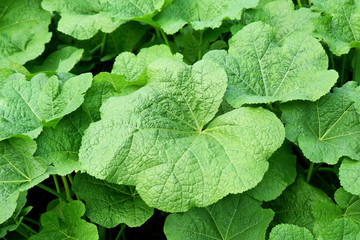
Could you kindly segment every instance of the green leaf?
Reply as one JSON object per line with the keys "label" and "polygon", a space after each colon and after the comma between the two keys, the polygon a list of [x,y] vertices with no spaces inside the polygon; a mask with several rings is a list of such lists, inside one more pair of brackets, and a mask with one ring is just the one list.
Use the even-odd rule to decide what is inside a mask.
{"label": "green leaf", "polygon": [[28,137],[24,137],[22,138],[13,138],[0,142],[0,223],[2,223],[13,215],[13,213],[16,209],[19,192],[24,191],[34,186],[48,177],[46,170],[47,166],[43,159],[39,158],[34,158],[33,155],[36,149],[36,143]]}
{"label": "green leaf", "polygon": [[223,19],[239,20],[241,18],[242,12],[245,8],[255,8],[259,0],[237,0],[233,1],[229,0],[220,0],[215,3],[209,0],[195,0],[191,1],[185,0],[174,0],[172,4],[161,12],[156,18],[156,20],[164,31],[169,34],[174,34],[186,24],[190,24],[195,30],[202,30],[206,28],[219,28]]}
{"label": "green leaf", "polygon": [[308,34],[300,32],[293,33],[288,37],[284,39],[280,45],[276,43],[274,30],[268,25],[260,22],[256,22],[246,26],[231,38],[229,42],[230,46],[227,55],[225,51],[212,51],[205,55],[203,59],[210,59],[221,65],[226,70],[229,80],[229,84],[228,89],[225,95],[225,99],[234,107],[239,107],[244,104],[249,103],[268,103],[278,101],[284,102],[298,99],[315,101],[329,91],[339,77],[335,70],[327,70],[328,66],[328,59],[326,54],[320,43],[314,38]]}
{"label": "green leaf", "polygon": [[292,224],[312,230],[314,226],[314,217],[312,213],[314,204],[320,201],[332,203],[332,200],[322,191],[305,182],[304,177],[298,177],[293,184],[286,189],[280,197],[266,205],[266,207],[271,207],[275,212],[274,224],[285,223]]}
{"label": "green leaf", "polygon": [[26,198],[27,194],[27,190],[19,194],[19,198],[17,199],[17,203],[16,208],[14,212],[10,218],[6,221],[4,223],[0,224],[0,238],[3,238],[7,233],[8,232],[16,230],[20,224],[24,216],[28,214],[28,213],[32,208],[33,207],[28,207],[24,208],[25,205],[27,200]]}
{"label": "green leaf", "polygon": [[90,87],[92,80],[91,73],[86,73],[69,79],[63,83],[56,75],[49,78],[44,74],[40,74],[32,78],[31,81],[27,81],[24,75],[19,74],[15,74],[11,76],[0,90],[0,140],[5,139],[18,134],[24,134],[34,138],[41,132],[42,126],[55,126],[58,121],[64,116],[74,111],[82,104],[86,90]]}
{"label": "green leaf", "polygon": [[99,180],[86,174],[82,174],[78,173],[75,177],[74,181],[73,190],[80,198],[86,201],[86,215],[94,222],[108,228],[112,228],[122,223],[124,223],[130,227],[137,227],[143,224],[153,215],[154,209],[147,206],[137,193],[136,193],[134,188],[122,185],[118,185]]}
{"label": "green leaf", "polygon": [[203,208],[194,208],[183,214],[172,214],[168,216],[165,222],[164,231],[168,240],[181,240],[185,239],[189,240],[216,239],[222,240],[261,239],[265,239],[266,230],[274,215],[274,212],[270,209],[263,209],[260,202],[246,195],[242,194],[243,195],[231,195],[210,206]]}
{"label": "green leaf", "polygon": [[316,163],[323,162],[330,164],[336,164],[341,156],[347,156],[360,161],[359,153],[360,151],[360,146],[358,143],[360,140],[360,115],[356,110],[354,100],[351,93],[357,91],[357,84],[354,82],[348,82],[341,88],[334,88],[333,93],[329,93],[325,96],[315,102],[302,102],[298,101],[285,104],[280,107],[282,111],[282,119],[286,126],[286,136],[290,141],[294,142],[299,146],[306,157],[311,161]]}
{"label": "green leaf", "polygon": [[314,231],[318,238],[319,239],[339,240],[344,239],[358,239],[360,236],[359,226],[360,220],[360,201],[359,197],[351,195],[341,188],[339,188],[335,193],[335,199],[338,205],[328,202],[318,202],[314,204],[313,210],[313,214],[315,218],[315,226]]}
{"label": "green leaf", "polygon": [[80,166],[78,154],[84,132],[90,124],[91,120],[89,116],[81,109],[78,110],[63,118],[57,125],[55,129],[51,127],[45,127],[42,132],[37,138],[36,141],[38,145],[35,155],[43,158],[49,165],[53,165],[55,169],[55,173],[59,175],[66,175],[74,171],[80,170]]}
{"label": "green leaf", "polygon": [[312,10],[324,12],[322,16],[315,22],[316,26],[315,36],[321,39],[329,45],[331,51],[338,56],[348,53],[351,47],[355,46],[360,44],[360,2],[357,0],[314,0]]}
{"label": "green leaf", "polygon": [[41,3],[43,8],[49,11],[56,11],[60,13],[61,18],[58,24],[58,30],[75,38],[82,40],[91,38],[100,30],[106,33],[111,33],[122,24],[130,20],[135,19],[144,21],[151,20],[151,17],[158,11],[160,11],[166,1],[164,0],[135,0],[131,1],[125,0],[113,0],[93,1],[87,0],[83,1],[61,0],[45,0]]}
{"label": "green leaf", "polygon": [[95,225],[87,222],[81,218],[85,212],[85,208],[84,204],[80,201],[72,201],[53,210],[45,213],[41,216],[41,223],[43,227],[41,231],[37,234],[31,237],[30,240],[49,240],[47,239],[56,240],[68,239],[79,240],[99,240],[97,229]]}
{"label": "green leaf", "polygon": [[67,46],[50,54],[44,61],[41,65],[37,63],[34,64],[29,66],[28,67],[29,71],[34,73],[47,71],[62,72],[69,72],[81,58],[84,51],[83,49],[79,49],[75,47],[69,46]]}
{"label": "green leaf", "polygon": [[185,211],[193,206],[206,206],[215,202],[230,193],[238,193],[248,190],[260,182],[268,167],[267,159],[283,142],[283,126],[273,113],[260,108],[242,108],[232,111],[213,119],[220,105],[226,86],[227,77],[223,69],[212,62],[201,60],[191,67],[180,61],[171,59],[160,59],[149,65],[147,72],[148,84],[131,95],[110,98],[103,106],[101,121],[91,124],[84,137],[80,151],[80,160],[83,170],[99,179],[118,184],[135,185],[142,199],[150,206],[166,211]]}
{"label": "green leaf", "polygon": [[1,18],[0,25],[0,68],[8,67],[11,62],[16,62],[22,64],[39,56],[44,51],[45,43],[50,42],[51,34],[48,30],[48,26],[50,23],[51,18],[49,13],[41,8],[40,4],[41,0],[2,0],[0,3],[0,14]]}
{"label": "green leaf", "polygon": [[348,158],[345,158],[342,163],[339,169],[339,177],[341,185],[347,191],[355,195],[360,195],[360,162],[358,161],[354,161]]}
{"label": "green leaf", "polygon": [[269,240],[314,240],[314,238],[310,231],[306,228],[293,225],[289,224],[279,224],[272,229],[269,238]]}
{"label": "green leaf", "polygon": [[312,12],[309,8],[301,8],[297,10],[294,10],[295,6],[291,0],[283,0],[281,1],[273,1],[263,5],[261,8],[259,7],[253,10],[251,9],[247,11],[247,22],[261,21],[272,26],[274,32],[275,42],[278,44],[282,43],[285,39],[291,36],[299,33],[311,35],[315,27],[313,24],[313,20],[319,16],[319,13]]}
{"label": "green leaf", "polygon": [[134,53],[126,52],[122,53],[116,57],[115,62],[113,66],[112,73],[126,76],[125,77],[126,81],[132,82],[134,81],[145,84],[146,82],[146,73],[148,65],[158,59],[165,58],[171,58],[175,59],[182,60],[182,55],[178,54],[173,55],[170,50],[166,45],[155,45],[148,48],[142,48],[138,55],[132,54]]}
{"label": "green leaf", "polygon": [[288,142],[285,142],[282,147],[275,152],[269,160],[269,169],[265,174],[261,182],[254,188],[248,191],[248,194],[252,196],[256,199],[262,201],[270,201],[276,199],[284,191],[286,187],[294,182],[296,177],[296,156],[292,155],[291,146]]}
{"label": "green leaf", "polygon": [[83,106],[89,114],[94,121],[100,120],[100,108],[105,101],[111,97],[116,96],[126,95],[131,92],[136,90],[145,84],[145,82],[141,80],[127,81],[125,75],[120,75],[106,72],[102,72],[94,77],[92,85],[88,90],[85,96]]}

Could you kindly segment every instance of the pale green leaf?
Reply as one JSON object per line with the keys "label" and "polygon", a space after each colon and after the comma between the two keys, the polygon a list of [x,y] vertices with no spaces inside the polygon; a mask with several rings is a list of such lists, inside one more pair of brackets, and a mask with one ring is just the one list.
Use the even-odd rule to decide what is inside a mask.
{"label": "pale green leaf", "polygon": [[64,116],[76,110],[82,103],[84,99],[84,94],[91,84],[92,78],[90,73],[86,73],[69,79],[64,82],[60,80],[55,75],[49,78],[44,74],[40,74],[34,77],[29,81],[26,80],[24,75],[18,74],[12,75],[6,82],[0,92],[0,139],[5,139],[18,134],[26,134],[33,138],[39,134],[43,125],[55,126],[58,121]]}
{"label": "pale green leaf", "polygon": [[280,107],[282,111],[282,119],[286,126],[286,137],[290,140],[298,144],[305,156],[310,160],[317,163],[322,162],[330,164],[336,164],[341,156],[347,156],[360,161],[359,153],[360,151],[360,146],[358,143],[360,140],[360,114],[356,111],[355,104],[352,94],[358,87],[355,82],[348,82],[341,88],[335,88],[333,92],[328,94],[315,102],[298,101],[285,104]]}
{"label": "pale green leaf", "polygon": [[282,147],[275,152],[269,160],[269,169],[265,174],[262,180],[255,188],[248,191],[248,194],[261,201],[270,201],[276,199],[284,191],[286,187],[294,182],[296,177],[296,156],[292,154],[291,145],[287,142],[285,142]]}
{"label": "pale green leaf", "polygon": [[244,194],[242,195],[230,195],[216,203],[210,206],[203,208],[194,208],[183,214],[172,214],[168,216],[165,222],[164,231],[168,240],[224,240],[261,239],[265,239],[266,230],[274,215],[274,212],[270,209],[263,209],[260,202]]}
{"label": "pale green leaf", "polygon": [[342,163],[339,169],[339,177],[341,185],[347,191],[355,195],[360,195],[360,162],[358,161],[354,161],[348,158],[345,158]]}
{"label": "pale green leaf", "polygon": [[48,177],[46,170],[47,166],[43,159],[39,158],[34,158],[33,155],[36,149],[36,143],[28,137],[22,138],[13,138],[6,140],[0,142],[0,223],[2,223],[6,220],[11,217],[16,208],[20,190],[24,191],[34,186]]}
{"label": "pale green leaf", "polygon": [[67,46],[50,54],[44,61],[42,64],[40,64],[36,63],[28,67],[29,71],[34,73],[46,71],[63,72],[69,72],[81,58],[84,51],[83,49],[79,49],[75,47],[69,46]]}
{"label": "pale green leaf", "polygon": [[0,5],[0,67],[8,67],[11,62],[16,62],[22,64],[39,56],[44,51],[45,43],[50,42],[51,34],[48,30],[48,26],[50,23],[51,18],[49,13],[40,7],[41,0],[1,0]]}
{"label": "pale green leaf", "polygon": [[100,225],[108,228],[112,228],[122,223],[124,223],[130,227],[137,227],[141,225],[153,215],[154,209],[147,206],[136,192],[134,187],[112,184],[105,181],[99,180],[86,174],[82,174],[78,173],[75,177],[74,181],[73,190],[80,198],[86,201],[86,215],[94,222]]}
{"label": "pale green leaf", "polygon": [[319,237],[319,240],[358,240],[360,239],[360,235],[359,226],[354,222],[350,220],[345,218],[340,218],[342,219],[337,219],[333,221],[330,225],[326,226],[323,231]]}
{"label": "pale green leaf", "polygon": [[227,76],[222,68],[210,61],[201,60],[191,67],[180,61],[171,59],[160,59],[149,65],[147,72],[148,84],[131,95],[110,98],[102,107],[102,119],[98,122],[91,124],[84,137],[80,151],[80,160],[83,170],[95,177],[117,184],[134,185],[142,198],[148,205],[166,211],[185,211],[193,206],[205,206],[213,203],[230,193],[239,193],[247,190],[259,183],[268,167],[267,159],[283,142],[283,126],[273,113],[260,108],[242,108],[232,111],[213,119],[220,105],[226,86]]}
{"label": "pale green leaf", "polygon": [[161,9],[166,1],[164,0],[103,0],[99,1],[89,0],[79,0],[75,1],[71,0],[45,0],[41,2],[43,8],[49,11],[56,11],[60,14],[61,18],[58,24],[58,30],[64,33],[81,40],[92,38],[99,30],[106,33],[111,33],[122,24],[127,21],[134,19],[143,20],[145,21],[149,19]]}
{"label": "pale green leaf", "polygon": [[85,212],[85,208],[84,204],[80,201],[73,201],[69,203],[51,211],[46,212],[41,216],[41,220],[42,230],[37,234],[32,236],[29,240],[61,240],[65,239],[80,240],[98,240],[99,238],[97,230],[97,227],[93,224],[87,222],[81,218]]}
{"label": "pale green leaf", "polygon": [[308,34],[300,32],[295,32],[283,40],[281,44],[276,43],[274,28],[261,22],[256,22],[246,26],[231,38],[229,42],[229,51],[212,51],[205,55],[203,59],[210,59],[219,64],[226,70],[229,80],[229,84],[228,89],[225,95],[225,99],[234,107],[239,107],[244,104],[249,103],[268,103],[278,101],[284,102],[298,99],[315,101],[329,91],[336,81],[338,77],[337,71],[331,70],[327,70],[328,66],[328,59],[326,53],[319,42],[315,38]]}
{"label": "pale green leaf", "polygon": [[161,12],[156,18],[156,20],[167,34],[173,34],[182,28],[185,24],[189,24],[196,30],[202,30],[206,28],[219,28],[223,19],[240,20],[242,12],[245,8],[255,8],[259,0],[219,0],[215,2],[208,0],[195,0],[191,1],[185,0],[174,0],[172,4]]}
{"label": "pale green leaf", "polygon": [[314,238],[310,231],[308,229],[294,225],[288,224],[279,224],[272,229],[270,233],[269,240],[314,240]]}
{"label": "pale green leaf", "polygon": [[50,165],[54,166],[55,174],[64,175],[71,173],[71,172],[80,170],[78,154],[84,132],[90,124],[91,120],[89,116],[81,109],[78,110],[63,118],[57,125],[55,129],[51,127],[45,127],[42,132],[37,138],[36,141],[38,146],[35,155],[41,157]]}
{"label": "pale green leaf", "polygon": [[316,26],[316,30],[314,34],[325,41],[329,45],[330,49],[334,54],[339,56],[348,53],[351,47],[360,44],[360,0],[314,0],[312,9],[323,12],[325,13],[315,22]]}

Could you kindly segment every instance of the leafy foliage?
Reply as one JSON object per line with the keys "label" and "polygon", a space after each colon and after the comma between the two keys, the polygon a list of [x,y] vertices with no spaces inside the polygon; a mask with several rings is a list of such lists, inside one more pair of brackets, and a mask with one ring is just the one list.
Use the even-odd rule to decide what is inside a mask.
{"label": "leafy foliage", "polygon": [[347,240],[360,239],[360,0],[101,0],[1,0],[0,5],[0,238],[7,240],[48,239],[120,240],[131,239],[210,239],[273,240],[281,239]]}

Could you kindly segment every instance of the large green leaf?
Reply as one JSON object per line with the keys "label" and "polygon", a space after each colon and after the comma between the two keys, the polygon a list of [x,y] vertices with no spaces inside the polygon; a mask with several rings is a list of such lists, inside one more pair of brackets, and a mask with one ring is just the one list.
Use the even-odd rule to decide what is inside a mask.
{"label": "large green leaf", "polygon": [[34,138],[40,133],[42,126],[55,126],[58,121],[64,116],[76,110],[82,103],[84,99],[84,93],[91,86],[92,77],[90,73],[86,73],[69,79],[64,82],[59,80],[57,76],[53,76],[49,78],[44,74],[37,75],[29,81],[26,80],[24,75],[18,74],[12,75],[6,82],[0,91],[0,140],[5,139],[18,134],[25,134]]}
{"label": "large green leaf", "polygon": [[226,86],[227,77],[223,69],[210,61],[201,60],[191,67],[180,61],[171,59],[160,59],[149,65],[147,72],[148,84],[144,87],[130,95],[111,98],[102,106],[102,121],[91,124],[84,137],[80,151],[80,160],[83,170],[96,177],[116,184],[135,185],[140,195],[148,205],[167,211],[185,211],[193,206],[205,206],[213,203],[230,193],[239,193],[254,187],[262,178],[268,167],[267,159],[283,143],[283,126],[273,113],[260,108],[242,108],[232,111],[213,119],[220,105]]}
{"label": "large green leaf", "polygon": [[316,27],[315,35],[325,41],[329,45],[330,49],[334,54],[339,56],[348,53],[351,47],[359,46],[360,42],[360,0],[313,0],[313,10],[325,12],[315,23]]}
{"label": "large green leaf", "polygon": [[341,156],[347,156],[360,161],[359,153],[360,151],[360,146],[358,143],[360,140],[360,114],[356,111],[355,104],[352,94],[357,88],[356,82],[348,82],[341,88],[335,88],[333,92],[328,94],[315,102],[298,101],[285,104],[280,107],[282,111],[282,119],[286,126],[286,137],[290,140],[298,144],[305,156],[313,162],[324,162],[330,164],[336,164]]}
{"label": "large green leaf", "polygon": [[71,0],[45,0],[41,3],[43,8],[49,11],[57,11],[62,16],[58,24],[58,30],[81,40],[92,38],[99,30],[106,33],[111,33],[118,27],[125,22],[134,18],[145,21],[151,19],[152,15],[153,15],[162,8],[166,1],[167,0],[107,0],[98,1],[90,0],[79,0],[75,1]]}
{"label": "large green leaf", "polygon": [[187,23],[192,25],[195,30],[202,30],[206,28],[219,28],[223,19],[240,19],[244,8],[249,8],[256,7],[259,0],[219,0],[215,2],[208,0],[195,0],[191,1],[185,0],[174,0],[172,4],[163,11],[157,16],[156,20],[167,34],[173,34],[182,28]]}
{"label": "large green leaf", "polygon": [[229,42],[230,45],[228,54],[224,51],[212,51],[205,55],[204,58],[213,60],[223,66],[227,73],[229,78],[229,83],[228,90],[225,95],[225,99],[234,107],[239,107],[244,104],[249,103],[268,103],[276,101],[280,101],[284,102],[297,99],[309,100],[313,101],[319,98],[329,91],[336,81],[338,74],[333,70],[327,70],[328,66],[328,59],[326,54],[320,43],[313,37],[307,33],[295,32],[286,38],[279,44],[276,39],[274,30],[268,25],[261,22],[256,22],[246,26],[231,38]]}
{"label": "large green leaf", "polygon": [[313,209],[313,213],[315,220],[315,226],[314,231],[319,239],[334,240],[342,240],[359,239],[360,235],[360,200],[358,196],[354,196],[347,192],[341,188],[335,192],[335,198],[337,205],[331,202],[319,202],[315,203]]}
{"label": "large green leaf", "polygon": [[91,118],[81,109],[78,110],[63,118],[57,125],[55,129],[51,127],[45,127],[36,140],[38,146],[35,155],[43,158],[48,164],[53,166],[54,173],[61,175],[65,175],[71,173],[71,172],[80,170],[78,154],[84,132],[90,124]]}
{"label": "large green leaf", "polygon": [[81,218],[85,212],[85,208],[84,204],[80,201],[73,201],[65,205],[64,204],[53,210],[49,211],[45,213],[41,216],[41,224],[43,227],[41,231],[37,234],[31,237],[30,240],[61,240],[65,239],[80,240],[98,240],[99,238],[97,230],[97,227],[93,224],[87,222]]}
{"label": "large green leaf", "polygon": [[36,149],[36,143],[28,137],[22,138],[13,138],[6,140],[0,142],[0,223],[2,223],[6,220],[11,217],[16,208],[20,190],[24,191],[34,186],[48,177],[46,170],[47,166],[43,159],[39,158],[34,158],[33,155]]}
{"label": "large green leaf", "polygon": [[81,174],[79,173],[75,176],[73,188],[74,192],[82,199],[86,201],[86,214],[92,221],[108,228],[112,228],[122,223],[124,223],[131,227],[136,227],[141,225],[153,215],[154,209],[147,206],[137,193],[136,193],[134,188],[122,185],[112,184],[105,181],[99,180],[86,174]]}
{"label": "large green leaf", "polygon": [[339,169],[339,177],[341,184],[345,190],[355,195],[360,195],[360,163],[359,161],[355,161],[348,158],[345,158],[342,163]]}
{"label": "large green leaf", "polygon": [[305,227],[312,231],[314,227],[314,222],[313,209],[314,205],[318,202],[325,202],[332,203],[332,200],[322,191],[305,182],[304,177],[299,176],[294,183],[286,189],[280,197],[266,205],[267,207],[271,207],[275,212],[274,224],[284,223],[298,225],[296,226]]}
{"label": "large green leaf", "polygon": [[1,0],[0,5],[0,68],[4,67],[8,67],[10,62],[16,62],[22,64],[37,57],[44,51],[45,43],[50,42],[51,34],[48,30],[48,26],[50,23],[51,18],[49,13],[41,8],[40,4],[41,0]]}
{"label": "large green leaf", "polygon": [[286,141],[283,146],[275,152],[269,160],[269,169],[265,174],[262,180],[255,188],[248,191],[248,194],[252,196],[256,199],[262,201],[268,201],[276,199],[284,191],[286,187],[294,182],[296,177],[296,157],[292,153],[291,149],[291,145]]}
{"label": "large green leaf", "polygon": [[294,225],[288,224],[279,224],[272,229],[270,233],[269,240],[314,240],[314,238],[310,231],[308,229]]}
{"label": "large green leaf", "polygon": [[190,240],[209,240],[213,239],[224,240],[261,239],[265,239],[266,230],[274,215],[274,212],[270,209],[263,209],[260,202],[244,194],[242,195],[231,195],[210,206],[203,208],[194,208],[183,214],[172,214],[168,216],[165,222],[164,231],[168,240],[181,240],[185,239]]}

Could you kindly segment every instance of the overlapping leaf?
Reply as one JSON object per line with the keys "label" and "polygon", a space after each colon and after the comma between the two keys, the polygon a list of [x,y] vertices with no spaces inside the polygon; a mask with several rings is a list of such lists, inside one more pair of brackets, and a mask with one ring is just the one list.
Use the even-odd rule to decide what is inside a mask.
{"label": "overlapping leaf", "polygon": [[48,26],[50,23],[51,18],[49,13],[40,7],[41,0],[2,0],[0,4],[0,68],[8,67],[10,62],[16,62],[22,64],[37,57],[44,51],[45,43],[50,42],[51,34],[48,30]]}
{"label": "overlapping leaf", "polygon": [[307,33],[295,32],[286,38],[279,44],[277,43],[274,31],[269,25],[260,22],[256,22],[246,26],[230,39],[230,46],[228,54],[224,51],[211,51],[203,57],[206,59],[210,59],[218,63],[225,68],[229,78],[229,85],[226,93],[225,98],[232,106],[237,107],[247,103],[267,103],[276,101],[280,101],[284,102],[297,99],[310,100],[316,100],[328,92],[336,81],[338,74],[333,70],[327,70],[328,66],[328,61],[326,53],[319,42]]}
{"label": "overlapping leaf", "polygon": [[164,4],[168,2],[167,0],[135,0],[131,1],[125,0],[104,0],[100,1],[84,0],[79,0],[75,1],[69,0],[45,0],[41,3],[43,8],[49,11],[57,11],[62,16],[58,24],[58,30],[81,40],[91,38],[100,30],[107,33],[112,32],[123,23],[134,18],[145,21],[149,19],[158,11],[162,8]]}
{"label": "overlapping leaf", "polygon": [[186,23],[190,24],[196,30],[202,30],[206,28],[215,28],[220,27],[223,19],[240,19],[244,8],[249,8],[256,7],[259,0],[220,0],[215,2],[208,0],[195,0],[191,1],[183,0],[174,0],[172,4],[163,11],[157,16],[156,20],[167,34],[173,34],[182,28]]}
{"label": "overlapping leaf", "polygon": [[90,73],[86,73],[78,76],[73,77],[64,82],[59,80],[57,76],[53,76],[49,78],[44,74],[40,74],[34,77],[29,81],[26,80],[24,75],[18,74],[12,75],[6,82],[0,90],[0,139],[5,139],[18,134],[26,134],[33,138],[39,134],[43,125],[54,126],[61,118],[77,109],[82,103],[84,98],[83,94],[91,85],[92,78]]}
{"label": "overlapping leaf", "polygon": [[342,163],[339,169],[339,177],[341,185],[347,191],[355,195],[360,195],[360,163],[359,161],[355,161],[351,159],[347,158],[345,158]]}
{"label": "overlapping leaf", "polygon": [[154,209],[147,206],[135,191],[136,190],[132,187],[108,183],[97,179],[86,174],[76,174],[73,188],[74,192],[82,199],[86,201],[86,214],[92,221],[108,228],[111,228],[123,223],[131,227],[136,227],[141,225],[153,215]]}
{"label": "overlapping leaf", "polygon": [[28,137],[23,138],[13,138],[6,140],[0,142],[0,223],[2,223],[6,220],[11,217],[16,208],[20,190],[24,191],[34,186],[48,177],[46,170],[47,166],[43,159],[39,158],[34,158],[33,155],[36,149],[36,143]]}
{"label": "overlapping leaf", "polygon": [[267,159],[283,143],[283,126],[275,115],[261,108],[241,108],[222,115],[212,120],[220,105],[226,86],[226,74],[219,66],[210,61],[199,61],[192,67],[174,59],[160,59],[150,65],[147,72],[148,84],[131,95],[110,98],[102,108],[102,120],[91,125],[85,134],[80,151],[80,161],[84,170],[91,175],[117,184],[135,185],[140,195],[148,205],[167,211],[184,211],[193,206],[205,206],[215,202],[229,193],[243,192],[255,186],[262,178],[268,167]]}
{"label": "overlapping leaf", "polygon": [[274,212],[270,209],[263,209],[260,202],[244,194],[242,195],[231,195],[210,206],[203,208],[194,208],[183,214],[172,214],[168,216],[165,223],[164,230],[168,240],[180,240],[184,239],[193,240],[205,240],[214,239],[222,240],[261,239],[265,239],[266,230],[274,215]]}
{"label": "overlapping leaf", "polygon": [[55,240],[71,239],[76,240],[98,240],[99,238],[96,226],[93,224],[87,222],[81,218],[85,212],[85,208],[84,204],[80,201],[73,201],[65,205],[64,204],[53,210],[49,211],[45,213],[41,216],[41,224],[43,227],[41,231],[37,234],[31,237],[30,240],[46,240],[50,239]]}
{"label": "overlapping leaf", "polygon": [[288,103],[281,106],[282,112],[282,119],[286,126],[286,136],[289,140],[294,142],[299,145],[305,156],[313,162],[324,162],[330,164],[336,164],[338,160],[341,156],[347,156],[360,161],[358,153],[360,152],[360,146],[358,143],[360,140],[360,115],[356,110],[355,105],[355,101],[352,94],[357,88],[356,82],[348,82],[341,88],[335,88],[333,93],[329,93],[325,96],[315,102],[300,102],[300,101]]}
{"label": "overlapping leaf", "polygon": [[279,224],[272,229],[269,238],[269,240],[314,240],[313,236],[309,230],[303,227],[299,227],[295,225],[287,224]]}
{"label": "overlapping leaf", "polygon": [[313,10],[325,12],[316,22],[316,28],[315,35],[325,41],[329,45],[330,49],[334,54],[339,56],[348,53],[351,47],[360,47],[360,0],[313,0]]}

